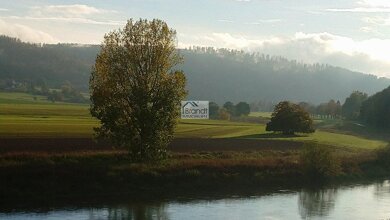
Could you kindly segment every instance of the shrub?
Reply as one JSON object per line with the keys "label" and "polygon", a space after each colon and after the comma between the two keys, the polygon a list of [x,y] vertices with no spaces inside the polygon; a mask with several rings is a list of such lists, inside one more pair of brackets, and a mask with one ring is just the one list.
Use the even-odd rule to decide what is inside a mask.
{"label": "shrub", "polygon": [[390,145],[388,145],[388,146],[384,148],[377,151],[377,160],[379,164],[380,165],[386,168],[390,168]]}
{"label": "shrub", "polygon": [[329,147],[322,145],[314,143],[315,144],[306,144],[303,149],[300,156],[301,161],[305,174],[312,178],[326,178],[339,175],[341,171],[340,161],[334,155]]}
{"label": "shrub", "polygon": [[230,120],[231,115],[230,114],[225,108],[223,108],[219,110],[219,119],[222,120]]}

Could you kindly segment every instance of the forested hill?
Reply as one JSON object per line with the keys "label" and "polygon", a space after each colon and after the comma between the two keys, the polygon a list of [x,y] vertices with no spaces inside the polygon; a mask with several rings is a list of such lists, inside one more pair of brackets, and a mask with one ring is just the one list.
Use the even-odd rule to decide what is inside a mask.
{"label": "forested hill", "polygon": [[249,102],[259,100],[277,101],[281,100],[304,101],[315,103],[323,102],[333,99],[339,100],[343,102],[352,91],[359,90],[369,94],[373,94],[386,88],[390,85],[390,79],[386,78],[379,78],[375,76],[352,71],[342,68],[318,64],[309,65],[295,61],[291,61],[281,57],[273,57],[259,53],[251,54],[223,49],[215,50],[211,48],[195,48],[191,50],[184,50],[181,52],[184,56],[185,60],[183,68],[188,79],[188,87],[191,98],[209,100],[220,100],[224,101],[229,100],[235,102],[244,100]]}
{"label": "forested hill", "polygon": [[[334,99],[343,101],[352,91],[358,90],[371,94],[382,90],[390,85],[390,79],[386,79],[351,71],[341,68],[318,64],[310,65],[288,60],[281,57],[272,57],[261,54],[250,54],[239,51],[222,49],[217,50],[210,48],[193,48],[179,51],[184,57],[184,62],[180,67],[186,74],[188,82],[189,98],[194,99],[215,101],[221,103],[228,101],[236,102],[241,101],[253,102],[262,100],[273,101],[285,100],[302,101],[317,103]],[[2,36],[0,40],[0,89],[8,86],[10,81],[35,83],[45,81],[49,87],[56,88],[68,81],[76,88],[87,91],[88,87],[89,75],[99,49],[98,45],[77,45],[69,44],[47,45],[37,45],[24,43],[16,39]]]}
{"label": "forested hill", "polygon": [[46,81],[49,87],[60,87],[65,81],[69,81],[75,87],[82,90],[88,90],[89,75],[93,64],[100,47],[95,45],[93,46],[87,46],[72,44],[41,45],[24,43],[17,39],[0,36],[0,80],[10,79],[19,81],[32,82]]}

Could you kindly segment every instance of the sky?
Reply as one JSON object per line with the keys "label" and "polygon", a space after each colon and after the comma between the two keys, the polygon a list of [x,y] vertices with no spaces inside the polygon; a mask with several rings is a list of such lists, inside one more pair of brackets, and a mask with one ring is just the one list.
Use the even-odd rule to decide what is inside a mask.
{"label": "sky", "polygon": [[0,34],[19,38],[23,41],[38,43],[69,43],[100,44],[105,33],[123,27],[127,20],[131,18],[136,20],[140,18],[152,19],[157,18],[166,21],[170,27],[177,31],[177,41],[178,47],[183,48],[193,46],[210,46],[220,48],[229,48],[280,56],[308,63],[325,63],[379,76],[390,77],[390,0],[203,0],[105,0],[98,1],[86,0],[82,1],[64,0],[47,1],[43,0],[27,1],[23,0],[11,1],[0,0]]}

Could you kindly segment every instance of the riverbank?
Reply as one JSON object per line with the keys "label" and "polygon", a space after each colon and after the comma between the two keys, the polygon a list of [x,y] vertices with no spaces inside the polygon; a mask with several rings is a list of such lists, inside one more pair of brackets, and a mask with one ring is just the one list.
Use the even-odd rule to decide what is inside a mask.
{"label": "riverbank", "polygon": [[38,152],[5,153],[0,156],[0,207],[12,201],[17,202],[27,200],[40,200],[57,201],[75,198],[88,198],[135,195],[153,196],[163,194],[173,194],[177,195],[190,193],[226,191],[233,191],[239,189],[257,189],[273,187],[301,187],[336,182],[358,181],[376,178],[385,178],[390,176],[390,167],[385,157],[389,154],[384,153],[378,154],[371,150],[359,150],[332,147],[333,152],[340,164],[341,171],[335,175],[319,179],[313,178],[307,174],[301,160],[301,149],[270,149],[239,151],[217,151],[171,152],[169,159],[157,164],[141,164],[131,163],[125,151],[71,152],[54,154]]}

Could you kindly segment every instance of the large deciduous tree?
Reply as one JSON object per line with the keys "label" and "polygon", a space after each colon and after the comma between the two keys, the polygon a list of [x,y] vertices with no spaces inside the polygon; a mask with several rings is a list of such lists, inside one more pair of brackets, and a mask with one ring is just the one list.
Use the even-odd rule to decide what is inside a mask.
{"label": "large deciduous tree", "polygon": [[267,131],[281,132],[284,134],[294,134],[295,132],[304,133],[312,133],[315,131],[313,127],[313,121],[310,117],[309,113],[304,110],[303,108],[296,104],[291,103],[287,101],[284,101],[277,104],[272,115],[271,120],[266,126]]}
{"label": "large deciduous tree", "polygon": [[129,20],[124,28],[106,34],[94,66],[90,80],[91,114],[100,120],[101,126],[95,129],[97,136],[107,139],[117,146],[127,148],[134,161],[154,161],[166,157],[166,147],[172,139],[174,130],[179,114],[180,101],[186,96],[185,85],[185,77],[183,72],[173,68],[183,60],[176,49],[176,32],[163,21],[155,19],[151,21],[141,19],[137,21]]}

